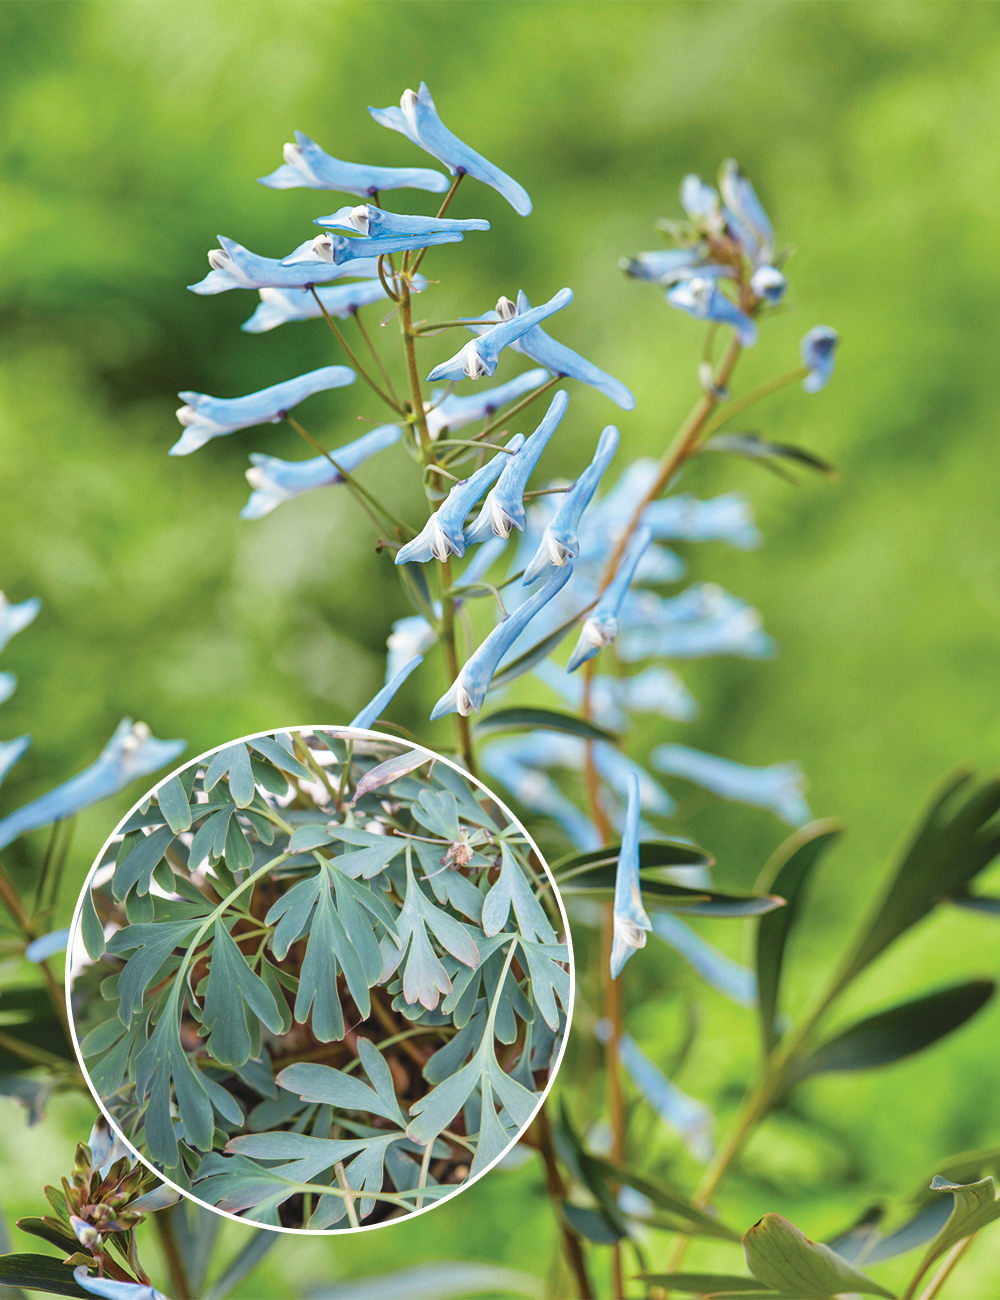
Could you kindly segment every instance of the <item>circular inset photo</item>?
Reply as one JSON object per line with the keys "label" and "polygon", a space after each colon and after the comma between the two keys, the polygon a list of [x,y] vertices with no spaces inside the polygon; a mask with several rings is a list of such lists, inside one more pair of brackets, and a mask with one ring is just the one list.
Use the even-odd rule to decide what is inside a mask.
{"label": "circular inset photo", "polygon": [[81,1064],[103,1112],[130,1147],[166,1181],[206,1206],[274,1228],[311,1231],[346,1230],[391,1222],[441,1203],[490,1168],[531,1123],[560,1062],[573,996],[572,955],[567,921],[551,877],[529,836],[498,799],[463,770],[432,752],[368,730],[307,727],[246,737],[201,756],[150,790],[109,838],[91,872],[73,918],[68,983],[70,1018]]}

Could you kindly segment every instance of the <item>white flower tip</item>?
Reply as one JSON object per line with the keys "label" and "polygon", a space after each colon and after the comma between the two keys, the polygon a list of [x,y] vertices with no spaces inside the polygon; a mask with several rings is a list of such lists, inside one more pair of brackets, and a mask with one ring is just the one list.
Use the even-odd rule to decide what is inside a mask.
{"label": "white flower tip", "polygon": [[176,417],[182,426],[189,427],[197,423],[199,419],[197,411],[191,405],[185,405],[176,410]]}
{"label": "white flower tip", "polygon": [[301,168],[303,161],[302,151],[298,144],[290,142],[286,142],[283,146],[282,153],[285,163],[293,167]]}
{"label": "white flower tip", "polygon": [[498,300],[495,309],[501,321],[508,321],[514,318],[518,313],[518,308],[514,302],[505,296],[501,296]]}
{"label": "white flower tip", "polygon": [[332,263],[334,259],[333,254],[332,240],[329,234],[323,234],[315,238],[312,244],[313,251],[319,258]]}
{"label": "white flower tip", "polygon": [[417,93],[408,87],[403,93],[400,100],[400,106],[404,113],[412,112],[415,109],[418,99]]}
{"label": "white flower tip", "polygon": [[364,203],[354,208],[349,215],[349,219],[353,227],[366,237],[369,233],[369,221],[368,206]]}
{"label": "white flower tip", "polygon": [[464,362],[463,369],[466,376],[471,379],[478,379],[490,374],[489,369],[483,360],[473,340],[464,348]]}
{"label": "white flower tip", "polygon": [[214,248],[208,251],[207,257],[211,268],[215,270],[232,270],[233,265],[231,257],[224,249],[218,248]]}

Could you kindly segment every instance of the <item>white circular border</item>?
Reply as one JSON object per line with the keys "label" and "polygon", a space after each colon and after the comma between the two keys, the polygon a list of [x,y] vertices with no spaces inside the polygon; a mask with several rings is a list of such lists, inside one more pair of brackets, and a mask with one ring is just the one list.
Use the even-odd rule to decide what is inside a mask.
{"label": "white circular border", "polygon": [[[190,1201],[239,1224],[292,1235],[336,1237],[350,1233],[371,1232],[405,1223],[447,1204],[490,1172],[513,1148],[537,1116],[555,1081],[567,1047],[575,1002],[576,971],[572,937],[567,915],[555,880],[544,856],[521,822],[492,790],[458,764],[423,745],[395,736],[366,729],[336,726],[326,723],[272,727],[224,742],[179,765],[143,794],[119,821],[100,849],[83,885],[72,917],[65,969],[66,1004],[74,1051],[91,1094],[112,1130],[137,1159],[166,1184]],[[541,865],[560,913],[569,955],[570,992],[566,1018],[566,1028],[547,1082],[530,1117],[499,1155],[477,1175],[456,1186],[454,1192],[402,1217],[378,1223],[335,1229],[294,1228],[267,1224],[223,1210],[204,1201],[173,1182],[131,1144],[119,1130],[93,1085],[81,1051],[72,1008],[72,973],[77,945],[83,950],[80,922],[84,898],[108,848],[118,833],[120,826],[165,783],[178,773],[231,745],[285,732],[337,733],[336,738],[389,741],[425,753],[436,761],[446,764],[485,793],[521,831]]]}

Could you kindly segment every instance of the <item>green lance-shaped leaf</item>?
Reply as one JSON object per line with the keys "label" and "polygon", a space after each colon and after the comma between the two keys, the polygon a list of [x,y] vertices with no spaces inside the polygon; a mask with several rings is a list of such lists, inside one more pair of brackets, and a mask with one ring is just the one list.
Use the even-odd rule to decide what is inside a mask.
{"label": "green lance-shaped leaf", "polygon": [[943,1228],[932,1242],[920,1266],[918,1277],[922,1275],[933,1262],[958,1242],[1000,1218],[1000,1202],[997,1198],[994,1178],[990,1176],[970,1184],[953,1183],[936,1175],[930,1185],[932,1190],[952,1193],[954,1197],[953,1209]]}
{"label": "green lance-shaped leaf", "polygon": [[247,807],[254,801],[255,787],[249,753],[246,744],[237,743],[223,748],[214,755],[205,774],[203,785],[206,791],[211,791],[223,776],[228,776],[230,792],[237,806],[241,808]]}
{"label": "green lance-shaped leaf", "polygon": [[778,462],[787,460],[832,479],[837,478],[837,471],[833,465],[805,449],[790,444],[770,442],[756,433],[726,433],[709,439],[700,450],[732,454],[758,463],[790,482],[797,483],[795,477],[787,472]]}
{"label": "green lance-shaped leaf", "polygon": [[355,1076],[327,1066],[305,1062],[294,1064],[281,1071],[277,1077],[278,1085],[299,1095],[303,1100],[331,1105],[339,1110],[354,1110],[379,1115],[405,1128],[407,1124],[398,1104],[389,1067],[375,1045],[368,1038],[358,1037],[356,1043],[360,1061],[373,1086],[369,1086]]}
{"label": "green lance-shaped leaf", "polygon": [[308,767],[303,764],[278,740],[272,737],[257,737],[248,742],[251,748],[266,758],[276,767],[300,778],[311,781],[315,780],[315,776]]}
{"label": "green lance-shaped leaf", "polygon": [[556,943],[556,934],[514,854],[506,842],[501,842],[501,868],[500,875],[487,894],[482,907],[482,927],[487,936],[497,935],[505,926],[512,905],[520,934],[525,938],[551,944]]}
{"label": "green lance-shaped leaf", "polygon": [[[224,1300],[250,1272],[254,1270],[264,1257],[281,1239],[281,1234],[272,1231],[257,1230],[251,1237],[248,1243],[240,1247],[223,1272],[204,1294],[204,1300]],[[213,1221],[212,1228],[218,1224],[220,1216],[201,1211],[207,1220]]]}
{"label": "green lance-shaped leaf", "polygon": [[986,1004],[996,989],[992,980],[975,980],[946,988],[892,1008],[856,1023],[822,1044],[804,1058],[794,1062],[789,1073],[790,1085],[821,1073],[858,1071],[894,1063],[924,1049],[961,1026]]}
{"label": "green lance-shaped leaf", "polygon": [[54,1294],[92,1300],[93,1293],[84,1290],[75,1280],[73,1267],[64,1263],[52,1256],[29,1253],[14,1253],[0,1256],[0,1285],[6,1288],[22,1287]]}
{"label": "green lance-shaped leaf", "polygon": [[89,956],[93,961],[97,961],[105,953],[105,942],[104,929],[97,914],[90,888],[84,890],[81,914],[81,934],[84,946]]}
{"label": "green lance-shaped leaf", "polygon": [[700,1296],[717,1295],[733,1296],[748,1295],[760,1296],[762,1300],[767,1295],[778,1295],[762,1283],[750,1277],[701,1273],[644,1273],[636,1275],[649,1286],[661,1287],[668,1291],[679,1291]]}
{"label": "green lance-shaped leaf", "polygon": [[[705,864],[706,859],[700,850],[668,843],[648,842],[640,844],[640,883],[644,903],[651,907],[662,907],[692,915],[740,917],[759,915],[783,906],[784,900],[772,894],[746,896],[726,894],[713,890],[691,889],[658,876],[655,869],[665,866]],[[613,844],[604,849],[562,860],[562,870],[555,876],[561,895],[583,894],[599,897],[612,897],[614,892],[617,860],[621,845]]]}
{"label": "green lance-shaped leaf", "polygon": [[116,865],[112,881],[112,891],[117,901],[122,901],[134,886],[141,896],[148,893],[153,872],[166,852],[176,835],[170,826],[163,826],[144,837],[139,838],[124,858]]}
{"label": "green lance-shaped leaf", "polygon": [[1000,853],[1000,824],[991,820],[1000,809],[1000,779],[993,779],[968,793],[971,774],[963,773],[949,780],[929,809],[882,898],[835,981],[834,992],[839,991],[903,933],[924,918],[937,904],[965,891],[970,881]]}
{"label": "green lance-shaped leaf", "polygon": [[759,1013],[765,1050],[770,1052],[780,1037],[775,1026],[779,1005],[779,991],[786,946],[791,930],[801,910],[812,873],[822,856],[843,831],[840,824],[832,820],[821,820],[804,826],[782,844],[765,867],[757,887],[785,899],[786,905],[762,916],[758,924],[756,943],[756,963]]}
{"label": "green lance-shaped leaf", "polygon": [[855,1268],[823,1244],[814,1242],[782,1216],[769,1212],[745,1234],[743,1241],[748,1267],[756,1280],[783,1296],[796,1297],[800,1300],[827,1300],[846,1291],[892,1298],[893,1294]]}
{"label": "green lance-shaped leaf", "polygon": [[192,814],[187,793],[178,776],[172,776],[156,790],[157,803],[170,828],[175,834],[189,829],[192,823]]}
{"label": "green lance-shaped leaf", "polygon": [[474,733],[477,740],[493,734],[516,731],[544,730],[567,734],[590,740],[610,741],[617,744],[620,739],[615,733],[579,717],[565,712],[533,707],[512,707],[496,711],[481,719],[474,727]]}
{"label": "green lance-shaped leaf", "polygon": [[604,1158],[591,1155],[589,1159],[593,1167],[601,1167],[613,1182],[624,1183],[648,1198],[655,1206],[681,1221],[676,1228],[688,1235],[705,1235],[736,1242],[741,1240],[740,1234],[723,1223],[705,1208],[697,1206],[684,1192],[663,1180],[631,1166],[616,1164]]}
{"label": "green lance-shaped leaf", "polygon": [[245,1064],[253,1053],[246,1011],[253,1013],[274,1035],[282,1033],[282,1017],[273,995],[261,978],[253,972],[220,915],[215,924],[210,969],[204,997],[202,1032],[209,1034],[208,1050],[220,1064],[236,1067]]}

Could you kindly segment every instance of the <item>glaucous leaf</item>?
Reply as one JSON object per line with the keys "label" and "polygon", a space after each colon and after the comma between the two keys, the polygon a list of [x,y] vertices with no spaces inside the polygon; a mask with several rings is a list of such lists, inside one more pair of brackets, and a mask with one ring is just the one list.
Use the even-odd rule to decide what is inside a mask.
{"label": "glaucous leaf", "polygon": [[782,1295],[798,1297],[802,1300],[826,1300],[845,1291],[893,1298],[893,1294],[855,1268],[825,1245],[811,1241],[796,1227],[780,1215],[767,1213],[744,1235],[743,1242],[748,1266],[755,1279]]}
{"label": "glaucous leaf", "polygon": [[217,1061],[228,1066],[242,1066],[253,1056],[251,1037],[247,1022],[248,1010],[274,1034],[282,1033],[283,1018],[271,991],[260,977],[252,970],[220,915],[215,924],[211,960],[203,1007],[202,1031],[209,1035],[207,1047]]}
{"label": "glaucous leaf", "polygon": [[575,715],[553,710],[535,707],[519,706],[495,711],[477,722],[474,729],[476,739],[504,732],[546,730],[577,736],[589,740],[600,740],[618,743],[619,738],[615,733]]}

